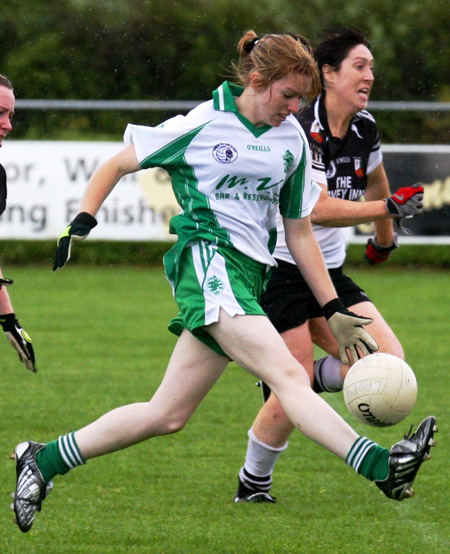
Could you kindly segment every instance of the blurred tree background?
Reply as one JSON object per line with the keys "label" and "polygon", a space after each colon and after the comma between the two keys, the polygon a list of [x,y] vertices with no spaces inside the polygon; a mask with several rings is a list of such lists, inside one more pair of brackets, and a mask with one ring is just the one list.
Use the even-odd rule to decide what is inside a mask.
{"label": "blurred tree background", "polygon": [[[231,60],[236,58],[236,44],[249,27],[262,34],[272,32],[291,32],[303,34],[316,46],[325,28],[344,25],[362,28],[371,42],[375,61],[376,82],[370,99],[390,101],[450,101],[450,58],[448,34],[450,14],[446,0],[269,0],[69,0],[21,0],[17,2],[3,1],[0,8],[2,44],[0,55],[0,70],[14,82],[17,99],[154,100],[206,100],[228,73]],[[128,121],[144,124],[156,124],[174,113],[148,112],[21,110],[17,113],[14,138],[43,139],[119,139]],[[450,112],[391,112],[375,111],[384,143],[449,143]]]}

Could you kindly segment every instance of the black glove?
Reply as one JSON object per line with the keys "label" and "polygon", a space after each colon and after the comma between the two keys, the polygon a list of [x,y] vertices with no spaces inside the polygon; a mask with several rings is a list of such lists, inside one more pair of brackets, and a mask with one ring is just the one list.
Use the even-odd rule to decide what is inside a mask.
{"label": "black glove", "polygon": [[374,265],[386,261],[389,257],[392,251],[399,247],[397,234],[394,234],[394,238],[392,244],[389,246],[383,246],[378,243],[376,239],[370,238],[367,243],[366,250],[364,256],[366,260],[370,265]]}
{"label": "black glove", "polygon": [[337,297],[323,306],[323,311],[330,329],[337,341],[339,346],[339,354],[341,361],[345,364],[351,364],[347,351],[348,350],[354,364],[360,357],[357,347],[365,356],[379,349],[378,345],[371,335],[364,330],[362,326],[372,323],[372,319],[359,316],[346,309]]}
{"label": "black glove", "polygon": [[0,325],[2,326],[7,338],[15,350],[17,351],[20,361],[24,363],[27,369],[35,373],[37,372],[34,350],[32,344],[31,338],[29,336],[20,325],[14,313],[3,315],[0,316]]}
{"label": "black glove", "polygon": [[97,224],[96,218],[86,212],[80,212],[74,219],[64,230],[58,239],[53,268],[54,271],[65,266],[70,257],[72,242],[73,240],[78,241],[84,240],[90,232]]}
{"label": "black glove", "polygon": [[10,279],[6,278],[0,278],[0,289],[2,285],[3,286],[8,286],[12,285],[14,281]]}

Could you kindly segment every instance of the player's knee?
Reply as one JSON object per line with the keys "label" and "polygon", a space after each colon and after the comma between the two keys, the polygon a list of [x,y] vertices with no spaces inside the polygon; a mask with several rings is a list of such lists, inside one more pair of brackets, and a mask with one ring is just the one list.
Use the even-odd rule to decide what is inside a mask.
{"label": "player's knee", "polygon": [[275,381],[270,387],[273,392],[279,399],[285,389],[289,390],[293,387],[305,387],[310,388],[310,379],[304,367],[300,364],[296,362],[296,363],[286,367],[276,372]]}
{"label": "player's knee", "polygon": [[396,356],[404,360],[405,360],[405,354],[403,349],[400,343],[397,343],[392,352],[391,353],[391,354]]}
{"label": "player's knee", "polygon": [[402,346],[398,340],[394,340],[396,341],[392,341],[387,345],[385,345],[381,344],[379,349],[378,352],[384,352],[398,357],[404,360],[405,360],[405,356],[404,351]]}
{"label": "player's knee", "polygon": [[310,386],[310,379],[306,370],[303,365],[298,362],[286,368],[284,376],[285,382],[294,383],[298,384],[302,386]]}

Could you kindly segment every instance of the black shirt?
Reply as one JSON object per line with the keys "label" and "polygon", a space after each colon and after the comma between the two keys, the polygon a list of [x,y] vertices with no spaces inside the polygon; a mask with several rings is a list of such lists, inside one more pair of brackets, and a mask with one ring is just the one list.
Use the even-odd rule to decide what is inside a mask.
{"label": "black shirt", "polygon": [[308,139],[312,157],[312,166],[313,170],[324,172],[329,195],[335,197],[348,200],[356,200],[364,194],[367,182],[367,174],[374,170],[382,161],[379,136],[375,120],[370,113],[364,110],[356,113],[351,122],[346,136],[342,139],[332,137],[328,124],[324,101],[325,97],[321,96],[296,116],[303,128]]}
{"label": "black shirt", "polygon": [[0,215],[3,213],[6,207],[7,189],[7,185],[6,187],[7,182],[6,173],[4,168],[0,163]]}

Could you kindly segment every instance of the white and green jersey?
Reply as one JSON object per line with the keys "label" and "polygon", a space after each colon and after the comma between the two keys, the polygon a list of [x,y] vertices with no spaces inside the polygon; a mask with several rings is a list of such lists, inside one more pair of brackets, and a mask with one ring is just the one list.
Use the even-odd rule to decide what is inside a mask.
{"label": "white and green jersey", "polygon": [[317,198],[312,193],[310,152],[304,132],[294,116],[290,116],[278,127],[256,127],[238,112],[235,101],[244,89],[225,81],[213,94],[213,99],[200,105],[184,116],[179,115],[156,127],[128,125],[124,137],[126,144],[134,144],[141,168],[161,167],[167,170],[171,177],[174,192],[182,212],[171,220],[170,230],[179,237],[178,248],[201,239],[217,245],[233,247],[253,259],[267,265],[276,265],[272,255],[276,242],[276,215],[278,208],[285,217],[301,218],[310,214]]}

